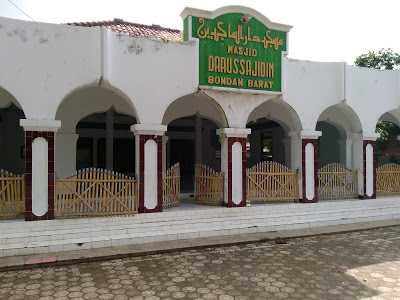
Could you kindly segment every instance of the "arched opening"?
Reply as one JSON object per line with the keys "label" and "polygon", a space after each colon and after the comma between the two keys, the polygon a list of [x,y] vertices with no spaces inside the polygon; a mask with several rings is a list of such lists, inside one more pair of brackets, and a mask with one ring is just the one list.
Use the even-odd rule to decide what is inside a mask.
{"label": "arched opening", "polygon": [[376,162],[375,169],[376,167],[376,192],[378,196],[393,195],[400,195],[400,143],[399,139],[400,135],[399,119],[400,113],[400,109],[396,109],[382,115],[376,125],[377,138],[374,151]]}
{"label": "arched opening", "polygon": [[248,123],[247,127],[251,129],[251,133],[249,137],[249,146],[248,165],[251,166],[263,161],[274,161],[287,165],[291,162],[288,156],[290,152],[290,146],[287,142],[288,136],[288,132],[277,122],[266,119],[259,119],[255,121]]}
{"label": "arched opening", "polygon": [[10,219],[23,217],[25,209],[24,187],[25,159],[25,135],[24,130],[20,125],[20,119],[26,118],[20,105],[14,97],[4,89],[0,88],[0,188],[0,219]]}
{"label": "arched opening", "polygon": [[76,160],[76,169],[93,168],[98,168],[110,170],[133,176],[135,172],[135,161],[134,157],[135,149],[135,142],[133,134],[130,130],[130,125],[137,123],[134,117],[116,112],[114,106],[105,112],[92,114],[80,120],[76,127],[76,132],[79,136],[77,141]]}
{"label": "arched opening", "polygon": [[250,115],[248,119],[247,127],[251,129],[251,133],[248,139],[248,160],[247,181],[247,201],[255,203],[269,203],[285,201],[295,201],[299,199],[299,178],[298,171],[301,166],[301,157],[300,153],[301,141],[299,137],[299,133],[302,128],[300,120],[296,112],[286,103],[279,99],[265,102],[255,109]]}
{"label": "arched opening", "polygon": [[221,166],[220,143],[216,131],[219,127],[215,122],[202,116],[197,114],[197,115],[180,118],[173,121],[168,125],[167,158],[167,166],[168,168],[177,163],[180,163],[181,177],[181,191],[184,193],[193,193],[194,189],[194,178],[195,164],[203,164],[208,166],[217,171],[220,171]]}
{"label": "arched opening", "polygon": [[400,130],[399,123],[394,114],[388,112],[381,117],[376,125],[376,132],[378,135],[376,142],[376,146],[375,153],[376,161],[378,166],[389,163],[393,163],[400,164]]}
{"label": "arched opening", "polygon": [[363,163],[362,126],[359,118],[352,108],[344,103],[331,106],[324,110],[319,117],[316,126],[316,130],[323,132],[319,139],[317,159],[319,167],[318,172],[318,192],[320,200],[328,200],[352,198],[357,198],[362,190]]}
{"label": "arched opening", "polygon": [[300,120],[296,112],[286,103],[281,100],[270,100],[257,107],[250,115],[248,119],[247,127],[251,129],[251,133],[249,137],[249,146],[248,165],[251,166],[263,161],[274,161],[282,164],[288,167],[297,168],[299,163],[298,158],[294,157],[296,147],[292,133],[298,133],[302,128]]}
{"label": "arched opening", "polygon": [[15,174],[22,174],[24,171],[24,129],[19,125],[20,120],[25,118],[24,113],[16,99],[9,93],[5,90],[0,88],[0,169],[6,170]]}
{"label": "arched opening", "polygon": [[354,168],[356,158],[353,158],[355,150],[353,152],[354,145],[359,142],[360,136],[362,132],[362,125],[356,113],[346,104],[342,103],[342,104],[333,105],[324,110],[319,117],[316,126],[316,130],[322,132],[322,135],[319,140],[318,162],[320,166],[322,166],[333,163],[338,163],[350,169]]}
{"label": "arched opening", "polygon": [[326,121],[319,121],[316,126],[316,130],[322,132],[322,135],[319,139],[318,157],[321,167],[330,163],[340,163],[346,166],[346,140],[347,136],[345,131],[337,125],[336,126]]}
{"label": "arched opening", "polygon": [[137,118],[132,101],[121,93],[109,88],[91,86],[77,90],[66,97],[60,105],[55,118],[62,121],[62,126],[57,135],[56,160],[57,158],[56,175],[59,178],[70,176],[77,170],[88,168],[98,168],[115,171],[128,175],[133,175],[135,170],[135,144],[134,135],[130,130],[130,126],[137,123]]}
{"label": "arched opening", "polygon": [[227,127],[227,123],[225,115],[217,103],[212,99],[202,93],[198,93],[185,96],[174,101],[167,109],[164,115],[163,124],[168,126],[166,148],[166,167],[171,167],[178,162],[180,167],[182,203],[192,202],[195,188],[195,165],[203,165],[217,172],[221,171],[221,145],[217,133],[217,128]]}

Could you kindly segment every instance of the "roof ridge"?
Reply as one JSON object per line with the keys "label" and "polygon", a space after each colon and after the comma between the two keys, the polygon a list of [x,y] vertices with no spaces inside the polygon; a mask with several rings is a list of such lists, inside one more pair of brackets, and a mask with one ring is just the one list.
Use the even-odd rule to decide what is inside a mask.
{"label": "roof ridge", "polygon": [[66,23],[67,25],[84,26],[88,27],[99,26],[121,25],[129,25],[138,27],[142,27],[150,29],[161,30],[165,30],[175,32],[180,34],[181,30],[160,26],[162,25],[154,24],[150,25],[127,21],[119,18],[115,18],[112,20],[95,21],[77,22],[72,22]]}

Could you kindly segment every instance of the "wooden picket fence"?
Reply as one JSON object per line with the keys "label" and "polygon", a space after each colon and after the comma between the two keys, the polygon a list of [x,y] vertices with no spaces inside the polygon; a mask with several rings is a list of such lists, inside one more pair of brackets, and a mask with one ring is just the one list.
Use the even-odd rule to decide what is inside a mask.
{"label": "wooden picket fence", "polygon": [[324,166],[318,170],[318,187],[319,199],[324,200],[342,199],[355,198],[358,196],[358,192],[357,188],[358,184],[358,178],[357,171],[353,171],[338,163],[331,163]]}
{"label": "wooden picket fence", "polygon": [[17,175],[2,169],[0,171],[0,219],[7,219],[23,217],[25,209],[25,194],[24,175]]}
{"label": "wooden picket fence", "polygon": [[194,194],[196,203],[200,204],[209,205],[216,205],[218,206],[223,204],[224,184],[224,176],[222,172],[218,172],[209,167],[205,165],[199,164],[195,164],[195,183]]}
{"label": "wooden picket fence", "polygon": [[167,170],[163,177],[163,208],[166,208],[179,206],[180,202],[180,167],[179,163],[177,163]]}
{"label": "wooden picket fence", "polygon": [[387,195],[400,194],[400,165],[393,163],[387,163],[389,164],[384,164],[380,166],[376,169],[376,191],[378,195]]}
{"label": "wooden picket fence", "polygon": [[247,201],[251,203],[252,202],[260,203],[265,202],[270,202],[293,201],[299,199],[298,178],[298,174],[294,171],[282,164],[272,161],[262,161],[247,170]]}
{"label": "wooden picket fence", "polygon": [[107,170],[90,168],[77,171],[76,175],[63,179],[56,179],[55,215],[59,217],[79,217],[123,215],[131,215],[137,213],[138,205],[136,180],[132,177],[117,173]]}

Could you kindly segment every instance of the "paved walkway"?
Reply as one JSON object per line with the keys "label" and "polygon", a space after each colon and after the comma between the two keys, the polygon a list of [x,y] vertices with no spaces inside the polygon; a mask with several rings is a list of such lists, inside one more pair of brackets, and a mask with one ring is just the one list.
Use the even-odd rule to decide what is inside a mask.
{"label": "paved walkway", "polygon": [[0,273],[0,299],[177,299],[326,299],[400,299],[400,226],[342,234],[292,239],[288,241],[255,243],[229,247],[194,250],[172,253],[81,264],[43,269],[4,272]]}

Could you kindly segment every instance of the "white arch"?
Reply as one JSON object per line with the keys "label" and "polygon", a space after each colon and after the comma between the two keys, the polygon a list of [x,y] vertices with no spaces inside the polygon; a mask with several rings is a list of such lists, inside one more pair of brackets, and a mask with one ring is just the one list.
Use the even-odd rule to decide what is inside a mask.
{"label": "white arch", "polygon": [[209,119],[215,122],[218,126],[223,127],[228,127],[228,122],[225,113],[219,104],[215,100],[203,93],[193,93],[195,94],[190,94],[177,99],[168,105],[163,115],[162,124],[167,125],[174,120],[181,118],[190,116],[198,114],[205,118]]}
{"label": "white arch", "polygon": [[255,108],[248,116],[247,123],[263,118],[274,121],[281,125],[285,130],[287,132],[296,131],[300,131],[302,128],[302,124],[300,119],[297,113],[288,103],[284,101],[280,98],[279,99],[275,98],[264,102]]}
{"label": "white arch", "polygon": [[398,108],[384,113],[379,119],[377,123],[380,121],[385,121],[390,122],[396,125],[400,128],[400,108]]}
{"label": "white arch", "polygon": [[21,104],[14,95],[13,95],[7,90],[1,87],[0,88],[0,108],[4,108],[8,107],[12,104],[13,104],[19,108],[23,113],[25,117],[26,115],[24,109]]}
{"label": "white arch", "polygon": [[323,121],[327,122],[336,127],[340,130],[345,130],[346,134],[355,133],[362,133],[363,131],[362,124],[360,119],[356,112],[347,104],[342,102],[343,103],[336,104],[328,107],[324,110],[322,112],[319,116],[314,126],[315,129],[318,122]]}
{"label": "white arch", "polygon": [[66,96],[56,109],[55,119],[62,121],[62,129],[74,129],[80,120],[90,115],[106,111],[113,107],[117,112],[135,117],[139,124],[140,119],[136,112],[133,102],[123,93],[119,90],[111,86],[86,85],[88,86],[83,86],[73,91]]}
{"label": "white arch", "polygon": [[[347,104],[341,101],[341,103],[330,106],[323,110],[315,123],[315,129],[317,129],[318,122],[325,122],[335,127],[339,131],[340,137],[340,141],[334,141],[339,143],[334,147],[339,151],[338,155],[339,162],[344,164],[349,168],[361,170],[363,158],[362,155],[362,134],[364,134],[362,123],[357,113]],[[325,158],[328,162],[333,157],[325,154]],[[328,145],[326,149],[332,149]],[[321,138],[324,139],[324,132]],[[328,136],[327,141],[331,141]],[[362,174],[360,170],[359,177]],[[359,184],[361,184],[360,180]]]}

